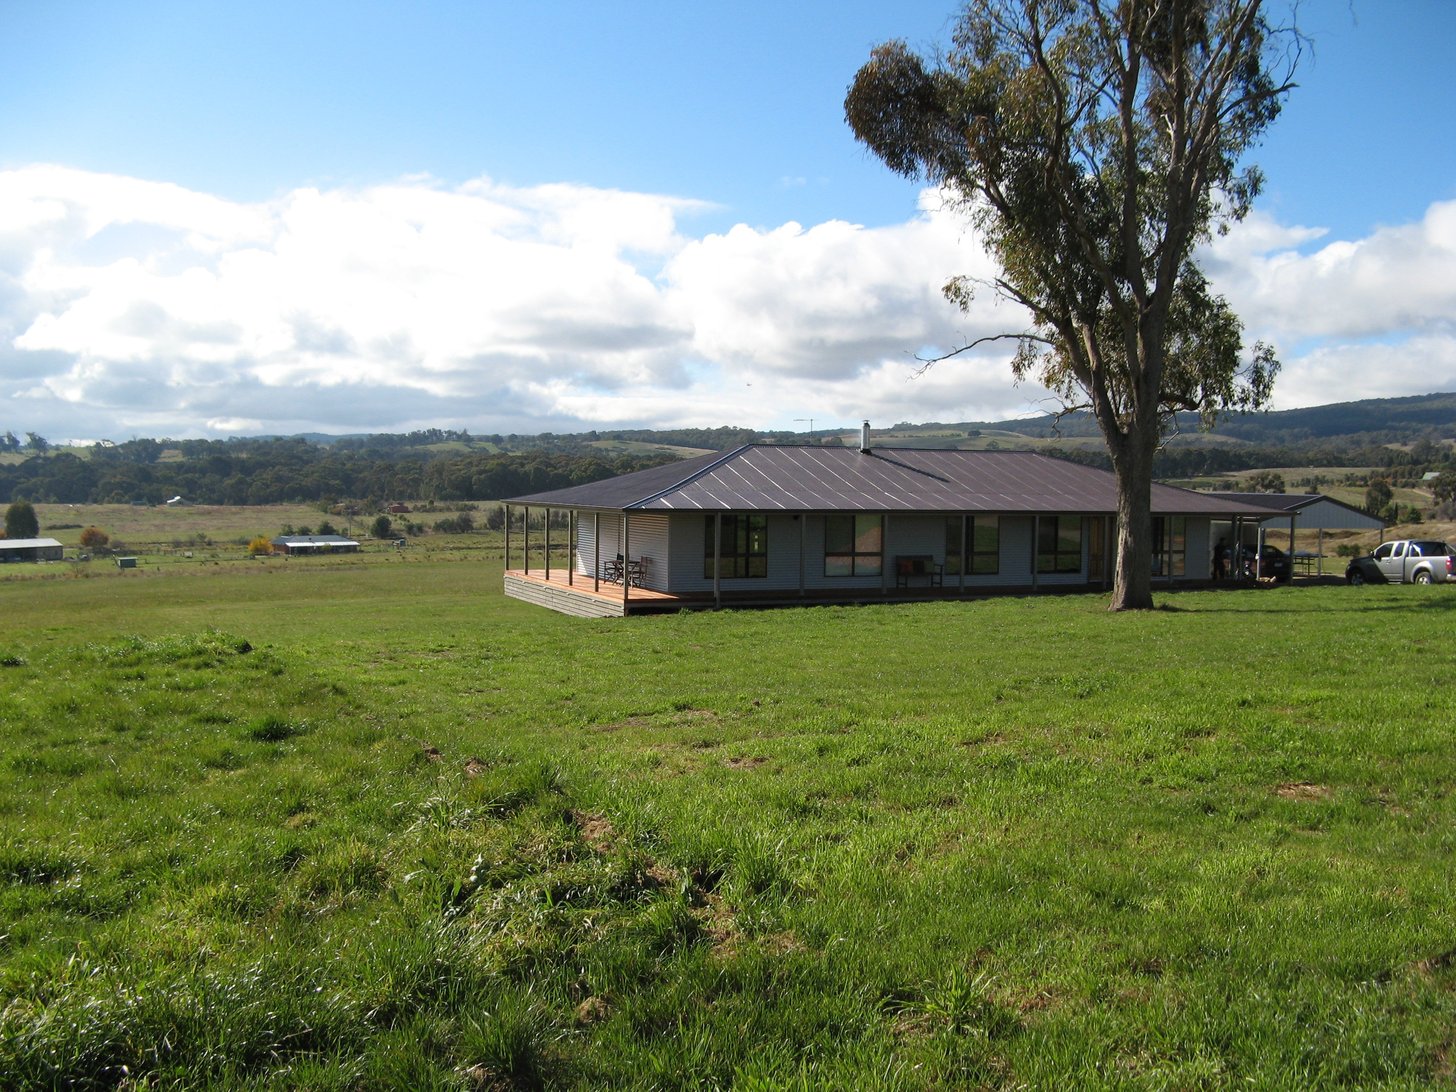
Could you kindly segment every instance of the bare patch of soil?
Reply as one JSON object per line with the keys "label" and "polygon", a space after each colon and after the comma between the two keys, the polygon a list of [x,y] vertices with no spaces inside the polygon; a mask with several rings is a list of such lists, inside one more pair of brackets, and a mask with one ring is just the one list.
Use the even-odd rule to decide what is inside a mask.
{"label": "bare patch of soil", "polygon": [[570,813],[583,838],[596,853],[603,854],[609,852],[616,839],[616,833],[610,821],[602,815],[574,810]]}
{"label": "bare patch of soil", "polygon": [[730,769],[743,770],[756,768],[766,763],[768,759],[761,756],[741,756],[724,759],[722,764]]}
{"label": "bare patch of soil", "polygon": [[1333,796],[1333,790],[1328,786],[1305,782],[1290,782],[1281,784],[1275,788],[1276,794],[1286,799],[1303,800],[1321,800],[1328,799]]}
{"label": "bare patch of soil", "polygon": [[596,1023],[607,1018],[610,1014],[610,1006],[605,999],[598,996],[593,996],[585,999],[575,1008],[575,1017],[578,1024],[587,1025]]}

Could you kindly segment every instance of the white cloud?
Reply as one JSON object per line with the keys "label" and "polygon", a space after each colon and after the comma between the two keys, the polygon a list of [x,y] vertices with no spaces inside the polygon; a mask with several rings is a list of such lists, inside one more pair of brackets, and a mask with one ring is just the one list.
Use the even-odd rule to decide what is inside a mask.
{"label": "white cloud", "polygon": [[[1018,311],[987,294],[965,315],[943,300],[940,287],[953,274],[988,277],[994,269],[965,223],[927,191],[919,214],[902,224],[874,229],[838,221],[689,236],[680,222],[705,206],[693,200],[569,185],[511,188],[484,178],[451,189],[422,177],[364,189],[299,189],[259,204],[240,204],[166,184],[52,167],[0,171],[0,399],[12,407],[1,427],[59,435],[196,435],[299,431],[393,431],[443,423],[484,431],[727,424],[785,428],[811,416],[819,428],[873,421],[992,419],[1038,407],[1044,391],[1012,385],[1005,345],[946,362],[917,377],[917,353],[944,351],[980,336],[1020,329]],[[1278,401],[1289,405],[1456,387],[1456,204],[1433,205],[1424,220],[1346,242],[1256,216],[1208,248],[1207,267],[1257,336],[1274,337],[1286,354]]]}
{"label": "white cloud", "polygon": [[1378,339],[1451,329],[1456,310],[1456,201],[1432,204],[1421,222],[1380,229],[1363,240],[1333,240],[1313,250],[1300,250],[1301,245],[1319,237],[1315,232],[1297,230],[1271,231],[1267,221],[1256,219],[1247,226],[1242,225],[1210,248],[1209,271],[1249,326],[1291,343],[1316,339]]}

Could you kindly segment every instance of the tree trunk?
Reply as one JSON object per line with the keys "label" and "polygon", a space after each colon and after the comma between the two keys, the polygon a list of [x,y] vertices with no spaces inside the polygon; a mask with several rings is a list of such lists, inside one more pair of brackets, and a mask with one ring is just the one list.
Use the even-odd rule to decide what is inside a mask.
{"label": "tree trunk", "polygon": [[1154,447],[1141,442],[1135,437],[1124,441],[1113,453],[1113,464],[1118,493],[1117,516],[1117,547],[1113,593],[1109,611],[1152,609],[1152,539],[1151,492]]}

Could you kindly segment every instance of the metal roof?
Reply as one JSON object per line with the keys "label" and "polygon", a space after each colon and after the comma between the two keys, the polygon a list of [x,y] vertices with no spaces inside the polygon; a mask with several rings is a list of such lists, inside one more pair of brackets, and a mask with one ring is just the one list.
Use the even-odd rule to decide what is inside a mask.
{"label": "metal roof", "polygon": [[[1027,451],[879,448],[748,445],[728,452],[702,456],[589,484],[509,499],[512,504],[612,510],[793,511],[891,511],[1115,514],[1117,506],[1116,481],[1110,472]],[[1260,517],[1270,513],[1246,503],[1154,483],[1151,509],[1158,514]]]}
{"label": "metal roof", "polygon": [[0,539],[0,549],[12,550],[17,549],[28,549],[53,547],[61,547],[62,543],[52,538],[26,538],[22,539]]}
{"label": "metal roof", "polygon": [[356,546],[361,545],[358,541],[338,535],[285,535],[276,537],[271,540],[273,544],[282,544],[290,546],[319,545],[351,545]]}
{"label": "metal roof", "polygon": [[[1229,500],[1238,500],[1257,507],[1265,508],[1282,516],[1301,517],[1311,508],[1325,512],[1324,528],[1336,529],[1382,528],[1386,526],[1384,521],[1360,509],[1322,494],[1293,494],[1214,492],[1208,495]],[[1348,518],[1330,520],[1331,508],[1334,515]]]}
{"label": "metal roof", "polygon": [[1227,500],[1236,500],[1257,507],[1286,512],[1299,509],[1327,498],[1320,494],[1253,493],[1229,492],[1210,492],[1208,495]]}

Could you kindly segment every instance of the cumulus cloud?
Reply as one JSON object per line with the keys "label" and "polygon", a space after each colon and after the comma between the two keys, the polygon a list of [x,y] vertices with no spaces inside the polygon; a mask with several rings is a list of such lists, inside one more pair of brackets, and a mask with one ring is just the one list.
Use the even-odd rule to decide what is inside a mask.
{"label": "cumulus cloud", "polygon": [[[1012,385],[1005,345],[954,359],[921,374],[917,355],[948,350],[977,337],[1022,328],[1023,316],[988,293],[966,314],[946,303],[940,288],[953,275],[988,278],[995,270],[965,223],[927,191],[917,214],[900,224],[871,228],[839,221],[692,235],[682,226],[706,206],[688,199],[567,185],[509,188],[484,177],[452,188],[421,177],[368,188],[296,189],[268,202],[241,204],[163,183],[45,166],[0,172],[0,400],[9,407],[0,426],[52,436],[197,435],[305,431],[389,431],[458,424],[480,431],[731,424],[785,428],[811,416],[819,427],[876,421],[992,419],[1038,408],[1045,391]],[[1423,220],[1349,242],[1255,216],[1209,248],[1204,262],[1256,336],[1275,338],[1285,361],[1281,405],[1424,391],[1456,383],[1451,322],[1456,291],[1456,204],[1434,205]],[[1331,383],[1359,371],[1359,385]]]}

